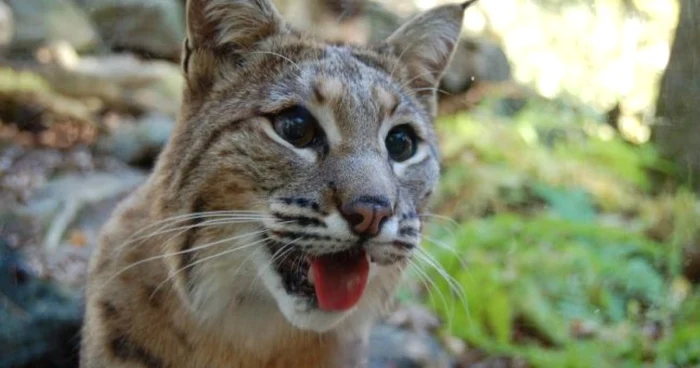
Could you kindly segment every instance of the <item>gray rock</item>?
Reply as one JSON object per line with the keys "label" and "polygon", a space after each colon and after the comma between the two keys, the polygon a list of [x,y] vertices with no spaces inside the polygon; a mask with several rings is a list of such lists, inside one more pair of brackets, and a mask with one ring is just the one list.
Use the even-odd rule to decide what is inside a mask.
{"label": "gray rock", "polygon": [[159,57],[171,59],[178,59],[182,42],[185,36],[184,23],[184,8],[178,0],[79,0],[97,26],[105,42],[112,47],[147,53]]}
{"label": "gray rock", "polygon": [[424,306],[417,304],[403,304],[387,318],[386,323],[407,330],[415,332],[435,332],[440,327],[441,323],[437,316],[431,311]]}
{"label": "gray rock", "polygon": [[411,332],[387,325],[381,324],[375,326],[370,337],[370,368],[448,368],[452,366],[451,358],[443,349],[435,338],[426,333]]}
{"label": "gray rock", "polygon": [[148,161],[153,159],[160,151],[166,142],[174,126],[174,119],[168,116],[156,113],[151,113],[143,117],[134,123],[130,124],[120,124],[118,128],[110,134],[105,136],[98,144],[98,149],[102,152],[112,155],[127,163],[132,164]]}
{"label": "gray rock", "polygon": [[90,20],[82,9],[69,0],[6,0],[14,15],[15,30],[11,47],[16,50],[27,51],[33,50],[45,43],[56,41],[66,41],[75,48],[80,51],[96,47],[99,43],[99,37]]}
{"label": "gray rock", "polygon": [[12,248],[0,234],[0,326],[0,367],[23,368],[38,367],[51,368],[74,367],[78,365],[77,350],[83,313],[78,293],[68,291],[51,282],[41,279],[33,270],[20,252]]}
{"label": "gray rock", "polygon": [[162,61],[142,61],[128,54],[85,57],[80,57],[64,43],[56,43],[45,49],[48,62],[36,71],[59,93],[76,98],[98,99],[112,109],[141,113],[151,111],[162,113],[172,117],[176,117],[181,101],[184,81],[180,68],[175,64]]}
{"label": "gray rock", "polygon": [[44,247],[51,253],[56,251],[65,240],[65,235],[70,228],[79,228],[86,238],[86,243],[95,244],[101,226],[107,220],[110,211],[98,211],[101,216],[96,216],[95,212],[89,211],[92,205],[105,201],[115,204],[113,200],[129,192],[145,180],[145,174],[137,171],[125,171],[116,173],[100,172],[93,172],[86,174],[69,174],[53,179],[35,193],[32,199],[23,207],[17,210],[17,214],[30,216],[38,221],[45,230],[42,241]]}

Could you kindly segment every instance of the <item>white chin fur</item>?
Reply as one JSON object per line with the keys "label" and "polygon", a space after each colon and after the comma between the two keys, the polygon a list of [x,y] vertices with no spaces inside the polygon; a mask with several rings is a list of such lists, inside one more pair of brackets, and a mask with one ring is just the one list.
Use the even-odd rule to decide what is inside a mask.
{"label": "white chin fur", "polygon": [[[264,270],[260,276],[266,288],[270,292],[277,303],[278,307],[287,320],[297,328],[319,332],[325,332],[332,329],[347,316],[350,312],[325,312],[320,310],[308,308],[305,299],[292,296],[287,293],[282,283],[282,279],[272,267],[268,266]],[[268,259],[255,259],[261,268],[269,264]],[[262,255],[258,258],[270,258]]]}
{"label": "white chin fur", "polygon": [[[371,263],[368,278],[368,284],[363,296],[355,307],[349,310],[341,312],[328,312],[308,307],[306,300],[287,293],[282,283],[281,277],[270,267],[266,267],[260,278],[277,303],[278,308],[290,324],[300,329],[313,331],[321,333],[329,331],[342,324],[345,329],[347,324],[341,323],[347,320],[352,320],[354,316],[364,319],[370,319],[376,310],[371,306],[373,294],[377,294],[378,284],[374,281],[379,271],[377,265]],[[263,267],[269,263],[266,256],[262,256],[255,260]]]}

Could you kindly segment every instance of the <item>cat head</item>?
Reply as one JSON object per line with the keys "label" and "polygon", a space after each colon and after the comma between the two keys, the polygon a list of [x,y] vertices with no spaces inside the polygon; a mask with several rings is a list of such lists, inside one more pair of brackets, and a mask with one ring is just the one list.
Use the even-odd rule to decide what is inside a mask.
{"label": "cat head", "polygon": [[184,42],[182,64],[187,84],[180,119],[156,167],[156,180],[161,188],[157,202],[161,217],[202,212],[185,233],[168,241],[168,246],[182,255],[171,260],[172,268],[179,270],[176,285],[185,299],[204,317],[225,316],[241,299],[273,302],[289,322],[300,328],[325,332],[352,314],[376,312],[397,284],[399,277],[419,245],[423,214],[439,176],[438,149],[433,126],[436,110],[436,87],[451,58],[460,33],[465,4],[440,6],[414,17],[383,42],[366,46],[326,43],[293,30],[268,0],[189,0],[187,7],[187,38]]}

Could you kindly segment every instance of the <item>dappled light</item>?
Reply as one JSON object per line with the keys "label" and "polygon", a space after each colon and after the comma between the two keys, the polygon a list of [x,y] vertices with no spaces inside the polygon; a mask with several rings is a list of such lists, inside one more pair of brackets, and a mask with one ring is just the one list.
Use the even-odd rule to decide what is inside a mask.
{"label": "dappled light", "polygon": [[[371,367],[699,367],[700,359],[700,2],[693,0],[482,0],[466,8],[460,39],[445,73],[427,87],[428,67],[388,68],[382,72],[403,82],[395,86],[428,116],[427,101],[437,100],[434,128],[439,148],[440,177],[435,189],[415,202],[430,198],[431,208],[401,214],[420,225],[414,231],[420,247],[393,240],[411,254],[393,304],[374,306],[383,313],[367,337],[366,359]],[[280,112],[236,103],[215,105],[246,89],[226,85],[235,79],[225,74],[248,67],[251,46],[231,43],[207,54],[200,51],[225,38],[211,36],[229,28],[213,28],[201,47],[185,39],[185,0],[0,0],[0,368],[77,367],[90,259],[100,243],[113,239],[101,233],[119,205],[145,183],[159,181],[170,190],[181,175],[150,177],[154,170],[174,167],[196,155],[184,152],[173,161],[158,161],[168,142],[199,148],[192,131],[211,133],[210,143],[236,129],[209,128],[203,118],[199,130],[182,128],[196,114],[181,105],[217,97],[210,110],[229,115],[234,107],[265,120]],[[277,169],[262,161],[252,170],[238,168],[241,158],[228,162],[225,193],[236,193],[249,208],[229,208],[220,195],[212,205],[198,197],[195,206],[159,223],[141,223],[147,240],[157,235],[163,250],[188,227],[204,227],[192,212],[207,204],[215,211],[242,210],[232,219],[204,219],[216,226],[246,223],[262,234],[271,215],[262,198],[275,190],[235,181],[236,175],[257,175],[264,178],[310,167],[331,171],[322,161],[336,152],[332,145],[344,139],[333,121],[348,118],[329,110],[317,116],[305,110],[297,115],[231,141],[215,155],[220,160],[232,153],[248,157],[300,149],[305,161]],[[274,0],[283,17],[309,39],[371,44],[384,40],[415,14],[451,2],[444,0]],[[288,266],[305,281],[289,287],[319,291],[322,304],[351,311],[378,266],[363,250],[336,258],[310,254]],[[279,217],[305,228],[336,229],[313,216],[340,211],[335,221],[351,224],[359,245],[378,234],[397,210],[381,197],[358,196],[372,202],[350,214],[309,200],[283,198],[308,210],[304,218]],[[438,155],[422,144],[431,133],[401,129],[394,138],[398,152],[406,144],[407,158],[375,165],[377,172],[392,170],[391,182],[407,186],[395,192],[403,195],[430,173],[404,180],[414,164],[411,154]],[[350,88],[336,80],[308,89],[319,104],[356,99],[344,95],[371,88]],[[182,269],[167,269],[159,287],[148,289],[150,306],[155,295],[175,291]],[[282,52],[258,52],[255,60],[269,59],[298,71],[300,82],[305,64]],[[371,90],[382,113],[396,111],[395,95]],[[280,130],[298,140],[275,136],[267,140],[276,148],[250,148],[244,144]],[[159,198],[149,215],[174,208],[185,195]],[[430,67],[449,44],[422,48]],[[202,177],[194,173],[206,163],[190,164],[183,189]],[[314,238],[338,242],[340,237],[296,234],[288,245]],[[353,61],[371,69],[384,62],[353,54]],[[268,95],[280,101],[292,95],[278,87]],[[368,133],[362,147],[369,152],[377,133]],[[255,298],[243,294],[229,298],[240,304]],[[221,295],[196,295],[212,305]],[[275,317],[260,318],[286,322],[274,305]],[[305,185],[279,179],[279,187]],[[251,285],[263,286],[262,269]],[[129,267],[151,260],[141,254]],[[351,146],[340,146],[339,152],[350,156]],[[336,286],[345,285],[352,295],[343,295]],[[224,282],[197,275],[216,286]],[[180,261],[160,262],[162,270]],[[344,276],[357,270],[360,281]],[[245,80],[264,80],[253,72]]]}

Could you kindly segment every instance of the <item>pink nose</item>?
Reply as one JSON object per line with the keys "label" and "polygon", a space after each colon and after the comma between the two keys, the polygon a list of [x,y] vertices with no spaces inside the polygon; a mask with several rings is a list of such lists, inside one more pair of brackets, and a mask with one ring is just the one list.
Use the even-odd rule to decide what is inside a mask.
{"label": "pink nose", "polygon": [[341,212],[350,225],[353,231],[359,235],[371,236],[375,236],[380,233],[382,223],[393,214],[393,212],[388,202],[384,200],[371,198],[361,198],[341,207]]}

